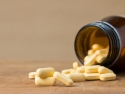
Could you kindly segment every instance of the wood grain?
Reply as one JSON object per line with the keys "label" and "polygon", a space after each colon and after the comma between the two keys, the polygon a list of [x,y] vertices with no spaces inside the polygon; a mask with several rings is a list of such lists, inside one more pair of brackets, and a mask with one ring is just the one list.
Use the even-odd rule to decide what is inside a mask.
{"label": "wood grain", "polygon": [[67,62],[59,61],[1,61],[0,64],[1,68],[0,69],[0,94],[16,94],[14,93],[23,94],[125,94],[125,72],[118,73],[117,76],[117,80],[113,81],[108,81],[104,82],[99,80],[95,81],[88,81],[76,83],[75,82],[73,87],[67,87],[61,83],[57,81],[56,86],[37,86],[34,84],[34,80],[29,79],[28,77],[28,73],[32,71],[36,71],[37,68],[44,67],[50,67],[48,66],[54,67],[57,71],[61,71],[62,69],[71,68],[72,66],[72,62],[68,61]]}

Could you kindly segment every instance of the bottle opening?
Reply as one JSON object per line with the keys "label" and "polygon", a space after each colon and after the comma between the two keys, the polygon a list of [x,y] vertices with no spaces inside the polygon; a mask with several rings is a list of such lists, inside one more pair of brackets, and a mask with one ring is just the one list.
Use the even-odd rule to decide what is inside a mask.
{"label": "bottle opening", "polygon": [[94,23],[87,25],[80,29],[76,36],[75,43],[75,51],[77,56],[80,61],[80,62],[84,64],[84,60],[85,56],[89,55],[88,54],[88,50],[92,49],[92,45],[94,44],[98,44],[102,46],[104,47],[102,48],[105,48],[109,46],[108,54],[105,60],[101,63],[99,64],[102,65],[109,67],[111,64],[112,63],[114,62],[118,55],[119,51],[119,41],[117,35],[113,29],[105,24],[106,23],[101,22],[97,22],[95,23]]}
{"label": "bottle opening", "polygon": [[76,45],[75,43],[76,47],[76,51],[77,53],[76,54],[80,56],[78,56],[81,62],[84,63],[83,60],[84,62],[84,57],[87,56],[88,52],[88,50],[92,49],[92,45],[97,44],[98,44],[104,47],[104,48],[108,47],[109,43],[108,39],[106,35],[100,28],[93,26],[89,26],[85,28],[80,30],[78,34],[76,35],[79,37],[76,37],[76,43],[75,41]]}

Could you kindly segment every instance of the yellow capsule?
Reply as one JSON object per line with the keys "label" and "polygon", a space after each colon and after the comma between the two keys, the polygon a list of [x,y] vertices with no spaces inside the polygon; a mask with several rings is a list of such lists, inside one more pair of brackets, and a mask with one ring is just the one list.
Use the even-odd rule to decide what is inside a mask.
{"label": "yellow capsule", "polygon": [[95,51],[91,49],[92,50],[88,50],[88,55],[90,55],[94,54]]}
{"label": "yellow capsule", "polygon": [[93,65],[95,66],[86,66],[85,68],[85,72],[88,73],[98,73],[98,68],[101,66],[97,65]]}
{"label": "yellow capsule", "polygon": [[96,52],[94,52],[98,55],[101,55],[106,54],[104,55],[108,54],[108,50],[106,49],[102,49],[100,50],[96,50]]}
{"label": "yellow capsule", "polygon": [[77,67],[79,67],[79,66],[78,62],[74,62],[73,65],[73,67],[76,71]]}
{"label": "yellow capsule", "polygon": [[81,66],[76,69],[76,70],[80,72],[80,73],[84,73],[85,71],[85,66]]}
{"label": "yellow capsule", "polygon": [[99,50],[104,48],[102,46],[98,44],[94,44],[93,46],[92,44],[92,48],[94,51]]}
{"label": "yellow capsule", "polygon": [[40,68],[36,70],[36,75],[42,78],[48,77],[52,77],[54,72],[55,72],[55,69],[51,67],[47,67],[49,68]]}
{"label": "yellow capsule", "polygon": [[101,55],[97,56],[96,61],[96,62],[100,64],[101,63],[106,59],[107,55],[108,54],[103,54],[105,55]]}
{"label": "yellow capsule", "polygon": [[103,66],[102,66],[98,68],[98,73],[102,74],[107,73],[113,73],[113,71]]}
{"label": "yellow capsule", "polygon": [[70,73],[70,74],[75,73],[81,73],[81,71],[79,70],[72,70]]}
{"label": "yellow capsule", "polygon": [[98,73],[84,73],[86,81],[87,80],[96,80],[100,79],[100,74]]}
{"label": "yellow capsule", "polygon": [[64,75],[58,72],[55,72],[53,76],[54,77],[58,80],[63,83],[67,86],[72,86],[73,85],[73,81],[71,79]]}
{"label": "yellow capsule", "polygon": [[104,81],[115,80],[116,78],[116,74],[112,73],[104,73],[106,74],[101,74],[100,76],[100,80]]}
{"label": "yellow capsule", "polygon": [[78,82],[85,81],[85,77],[84,74],[80,73],[74,73],[70,74],[65,75],[74,81],[74,82]]}
{"label": "yellow capsule", "polygon": [[48,86],[55,85],[56,81],[57,80],[53,77],[39,78],[41,77],[35,77],[35,84],[38,86]]}
{"label": "yellow capsule", "polygon": [[96,62],[96,60],[97,54],[92,54],[94,55],[91,55],[89,59],[83,64],[86,66],[90,66],[95,64]]}
{"label": "yellow capsule", "polygon": [[28,78],[35,78],[36,72],[30,72],[28,76],[30,77]]}
{"label": "yellow capsule", "polygon": [[62,70],[61,73],[64,74],[70,74],[72,70],[73,71],[75,69],[64,69],[66,70]]}
{"label": "yellow capsule", "polygon": [[84,61],[84,62],[88,60],[90,56],[85,56]]}

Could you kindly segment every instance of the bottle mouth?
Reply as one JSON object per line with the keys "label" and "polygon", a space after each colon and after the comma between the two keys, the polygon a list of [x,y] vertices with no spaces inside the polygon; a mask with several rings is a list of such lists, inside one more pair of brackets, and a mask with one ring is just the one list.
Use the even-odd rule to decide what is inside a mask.
{"label": "bottle mouth", "polygon": [[105,22],[99,21],[101,22],[95,22],[87,25],[81,28],[77,34],[75,40],[75,45],[74,43],[75,51],[76,55],[80,62],[84,64],[84,58],[87,54],[88,50],[92,48],[90,47],[94,44],[99,44],[103,46],[105,49],[108,45],[109,47],[109,49],[108,54],[106,58],[100,65],[108,67],[112,66],[118,58],[120,51],[120,45],[121,47],[120,39],[118,35],[116,30],[109,24]]}

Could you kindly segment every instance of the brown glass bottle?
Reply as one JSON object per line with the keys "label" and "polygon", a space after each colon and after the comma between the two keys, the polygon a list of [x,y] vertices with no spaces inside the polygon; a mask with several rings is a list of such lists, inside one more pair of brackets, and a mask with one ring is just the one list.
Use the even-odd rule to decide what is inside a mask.
{"label": "brown glass bottle", "polygon": [[94,44],[99,44],[105,47],[109,46],[109,50],[108,54],[106,58],[101,64],[102,65],[108,67],[113,70],[116,71],[118,71],[125,70],[125,17],[119,16],[110,16],[105,18],[100,21],[94,22],[86,25],[81,28],[77,34],[75,40],[75,45],[74,43],[76,55],[78,58],[80,62],[84,64],[84,58],[87,54],[88,50],[92,48],[90,47]]}

